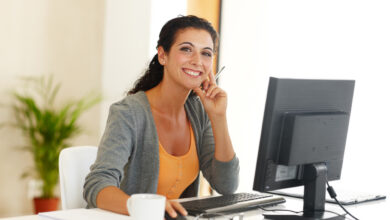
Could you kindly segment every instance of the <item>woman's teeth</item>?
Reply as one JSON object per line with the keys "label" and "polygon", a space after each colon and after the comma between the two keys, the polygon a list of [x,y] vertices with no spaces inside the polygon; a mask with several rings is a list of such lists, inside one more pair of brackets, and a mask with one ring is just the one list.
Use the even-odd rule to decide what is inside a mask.
{"label": "woman's teeth", "polygon": [[199,76],[201,72],[188,70],[184,70],[184,72],[192,76]]}

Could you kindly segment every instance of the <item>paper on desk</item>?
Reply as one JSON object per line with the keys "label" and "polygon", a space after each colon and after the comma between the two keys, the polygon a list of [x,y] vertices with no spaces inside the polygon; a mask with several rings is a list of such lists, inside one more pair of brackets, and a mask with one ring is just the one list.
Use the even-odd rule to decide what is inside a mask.
{"label": "paper on desk", "polygon": [[83,220],[87,219],[102,220],[108,220],[106,219],[115,220],[128,220],[132,219],[128,216],[115,213],[99,209],[87,209],[81,208],[83,209],[75,209],[56,211],[39,213],[38,215],[45,218],[55,220]]}

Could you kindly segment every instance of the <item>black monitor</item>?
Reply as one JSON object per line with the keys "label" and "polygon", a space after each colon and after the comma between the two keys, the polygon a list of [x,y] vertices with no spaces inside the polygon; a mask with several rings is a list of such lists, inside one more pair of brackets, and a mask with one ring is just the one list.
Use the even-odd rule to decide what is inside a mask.
{"label": "black monitor", "polygon": [[[304,211],[301,218],[296,216],[276,217],[267,216],[268,219],[326,219],[325,204],[326,181],[340,179],[349,121],[355,82],[351,80],[320,80],[298,79],[283,79],[270,77],[264,115],[253,190],[267,192],[273,190],[304,185]],[[330,219],[344,219],[344,217],[336,218],[331,217]]]}

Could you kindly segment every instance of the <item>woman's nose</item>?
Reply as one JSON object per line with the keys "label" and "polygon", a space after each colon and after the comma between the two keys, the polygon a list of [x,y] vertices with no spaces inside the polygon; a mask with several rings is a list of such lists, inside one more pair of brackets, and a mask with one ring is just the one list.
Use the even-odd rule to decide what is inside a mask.
{"label": "woman's nose", "polygon": [[197,65],[201,65],[201,57],[199,53],[193,53],[192,59],[191,60],[191,64]]}

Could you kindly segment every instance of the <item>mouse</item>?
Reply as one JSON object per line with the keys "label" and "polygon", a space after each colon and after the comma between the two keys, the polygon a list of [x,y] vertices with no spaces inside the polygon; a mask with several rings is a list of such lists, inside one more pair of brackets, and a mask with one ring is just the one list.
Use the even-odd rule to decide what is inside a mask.
{"label": "mouse", "polygon": [[185,220],[187,219],[186,216],[181,215],[178,211],[177,213],[177,217],[175,218],[171,217],[166,211],[164,216],[165,218],[165,220]]}

